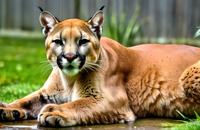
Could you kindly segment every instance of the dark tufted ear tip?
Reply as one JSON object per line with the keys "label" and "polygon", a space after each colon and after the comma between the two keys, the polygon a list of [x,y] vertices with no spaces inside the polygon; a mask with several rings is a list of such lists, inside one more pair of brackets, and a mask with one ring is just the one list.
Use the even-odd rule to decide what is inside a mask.
{"label": "dark tufted ear tip", "polygon": [[41,12],[45,11],[41,8],[43,7],[38,6],[38,8]]}
{"label": "dark tufted ear tip", "polygon": [[104,5],[98,10],[102,10],[101,11],[104,9],[105,5]]}

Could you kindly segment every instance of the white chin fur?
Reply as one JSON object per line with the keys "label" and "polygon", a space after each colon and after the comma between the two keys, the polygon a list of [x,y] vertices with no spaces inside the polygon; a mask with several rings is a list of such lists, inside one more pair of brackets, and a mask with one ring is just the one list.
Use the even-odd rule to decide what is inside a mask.
{"label": "white chin fur", "polygon": [[78,68],[68,69],[64,69],[66,68],[62,69],[63,73],[66,75],[71,77],[77,75],[79,73],[79,69]]}

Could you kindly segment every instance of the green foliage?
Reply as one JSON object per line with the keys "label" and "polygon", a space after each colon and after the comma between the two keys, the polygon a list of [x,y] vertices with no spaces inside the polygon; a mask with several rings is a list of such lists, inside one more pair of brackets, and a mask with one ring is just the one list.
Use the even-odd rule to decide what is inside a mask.
{"label": "green foliage", "polygon": [[[141,26],[138,21],[138,17],[140,12],[140,6],[137,4],[134,13],[131,17],[130,20],[125,14],[121,13],[118,17],[116,14],[112,13],[112,15],[107,17],[106,20],[104,30],[106,36],[116,40],[117,41],[125,45],[126,46],[130,46],[134,44],[135,43],[135,39],[139,34],[140,36],[141,30]],[[129,21],[126,20],[129,19]],[[140,2],[136,2],[138,3]]]}
{"label": "green foliage", "polygon": [[199,120],[195,120],[195,121],[186,122],[181,124],[178,124],[174,126],[171,128],[169,129],[172,130],[200,130],[200,121]]}
{"label": "green foliage", "polygon": [[[179,124],[174,125],[174,124],[169,128],[167,129],[174,130],[200,130],[200,115],[199,117],[198,113],[195,112],[196,118],[197,119],[191,119],[185,116],[181,113],[178,111],[177,111],[182,117],[182,118],[185,120],[181,122],[184,122]],[[169,124],[168,126],[170,126]]]}
{"label": "green foliage", "polygon": [[0,97],[0,101],[9,102],[14,100],[20,97],[22,97],[35,90],[39,88],[44,82],[48,75],[51,68],[47,62],[45,55],[44,42],[43,40],[35,39],[18,38],[4,37],[0,37],[0,50],[1,54],[0,59],[0,86],[1,92]]}

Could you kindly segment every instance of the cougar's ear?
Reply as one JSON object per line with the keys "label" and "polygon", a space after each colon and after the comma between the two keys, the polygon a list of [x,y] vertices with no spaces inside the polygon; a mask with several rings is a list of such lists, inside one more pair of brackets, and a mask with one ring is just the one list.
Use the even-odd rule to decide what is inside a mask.
{"label": "cougar's ear", "polygon": [[104,21],[104,17],[103,10],[104,6],[102,6],[88,21],[88,22],[90,25],[91,30],[93,31],[96,36],[100,39],[102,32],[102,26]]}
{"label": "cougar's ear", "polygon": [[43,28],[43,34],[47,36],[50,31],[51,33],[52,28],[53,30],[54,25],[58,23],[60,21],[49,12],[47,11],[42,11],[40,14],[39,20],[41,25]]}

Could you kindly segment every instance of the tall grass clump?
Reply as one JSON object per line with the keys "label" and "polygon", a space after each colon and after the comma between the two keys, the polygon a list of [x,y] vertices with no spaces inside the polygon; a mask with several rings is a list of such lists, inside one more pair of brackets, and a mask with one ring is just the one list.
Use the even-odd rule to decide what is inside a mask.
{"label": "tall grass clump", "polygon": [[[141,26],[139,22],[138,23],[138,19],[140,12],[139,0],[136,3],[136,7],[134,12],[132,16],[129,19],[128,16],[123,13],[121,13],[117,15],[116,13],[111,15],[112,16],[107,16],[105,23],[104,32],[105,32],[104,34],[109,37],[125,45],[125,46],[129,46],[133,45],[136,41],[136,37],[140,35],[141,33]],[[130,20],[127,20],[128,19]]]}

